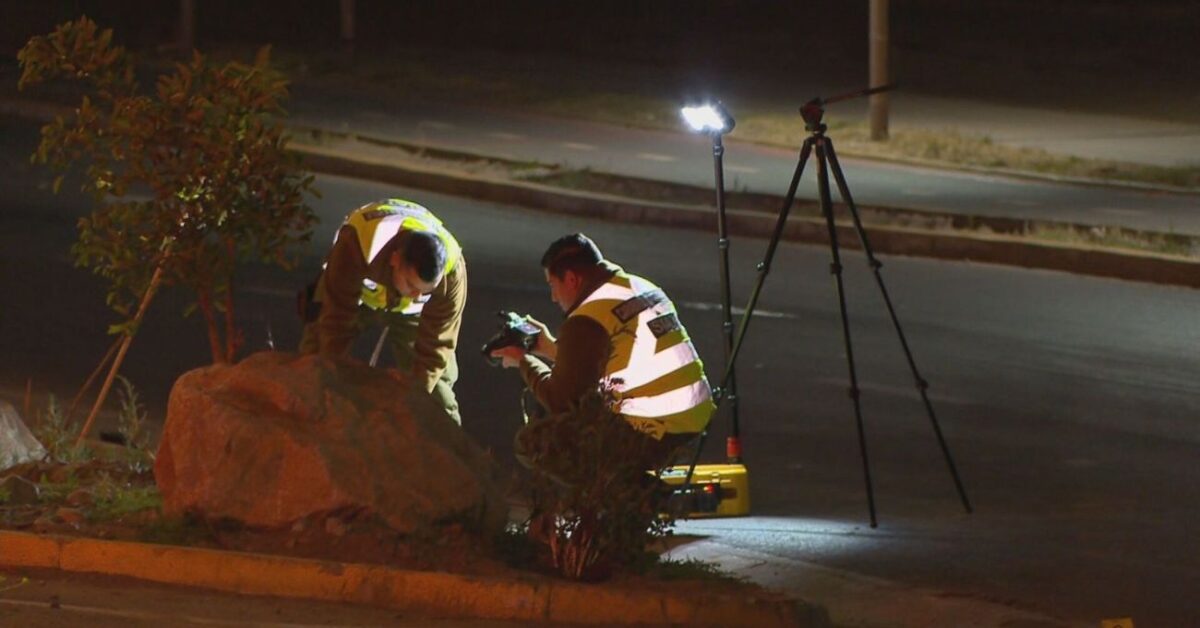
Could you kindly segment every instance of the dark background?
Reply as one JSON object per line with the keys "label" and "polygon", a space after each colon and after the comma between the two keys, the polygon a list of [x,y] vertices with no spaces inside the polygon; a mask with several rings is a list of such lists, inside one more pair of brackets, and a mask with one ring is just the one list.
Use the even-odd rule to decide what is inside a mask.
{"label": "dark background", "polygon": [[[409,49],[491,52],[546,59],[587,61],[659,71],[672,70],[758,83],[762,87],[803,78],[843,86],[866,82],[868,0],[816,0],[785,2],[718,0],[610,0],[598,3],[551,0],[467,0],[411,1],[358,0],[357,43],[360,54],[402,54]],[[1184,0],[892,0],[891,5],[892,73],[906,90],[941,95],[986,98],[993,101],[1052,105],[1171,118],[1200,119],[1200,79],[1193,70],[1200,30],[1200,3]],[[236,43],[267,43],[313,50],[338,48],[338,1],[206,0],[196,3],[196,46]],[[0,58],[9,57],[32,35],[49,32],[54,25],[85,13],[116,32],[119,41],[135,49],[165,47],[176,38],[178,3],[157,0],[52,0],[38,3],[9,1],[0,24]]]}

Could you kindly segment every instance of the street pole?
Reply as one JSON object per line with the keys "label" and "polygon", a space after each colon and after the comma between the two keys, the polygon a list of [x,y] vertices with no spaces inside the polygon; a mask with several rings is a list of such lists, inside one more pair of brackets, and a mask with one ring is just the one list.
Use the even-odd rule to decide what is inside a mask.
{"label": "street pole", "polygon": [[[869,85],[874,86],[889,84],[889,0],[869,0]],[[869,97],[869,115],[870,137],[871,141],[884,141],[888,139],[888,124],[889,96],[886,91],[873,94]]]}
{"label": "street pole", "polygon": [[352,52],[354,48],[355,32],[355,0],[340,0],[340,37],[345,50]]}
{"label": "street pole", "polygon": [[179,31],[179,51],[182,57],[186,59],[191,57],[195,46],[195,0],[180,0]]}

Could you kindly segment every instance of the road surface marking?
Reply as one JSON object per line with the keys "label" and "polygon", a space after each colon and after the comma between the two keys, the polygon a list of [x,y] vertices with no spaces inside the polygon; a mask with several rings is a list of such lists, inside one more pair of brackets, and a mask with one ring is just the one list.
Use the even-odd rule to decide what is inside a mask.
{"label": "road surface marking", "polygon": [[672,162],[677,161],[677,158],[672,156],[653,153],[638,153],[637,157],[641,159],[664,162]]}
{"label": "road surface marking", "polygon": [[760,169],[752,167],[731,165],[725,165],[726,169],[733,172],[748,173],[758,173]]}
{"label": "road surface marking", "polygon": [[439,121],[423,120],[418,123],[418,128],[426,128],[424,127],[440,130],[447,130],[456,128],[456,125],[449,123]]}
{"label": "road surface marking", "polygon": [[593,145],[584,143],[572,142],[565,142],[561,144],[563,147],[575,150],[588,151],[592,151],[597,149],[597,147]]}
{"label": "road surface marking", "polygon": [[[722,311],[722,305],[714,303],[692,302],[682,302],[678,304],[683,308],[701,311]],[[758,317],[784,319],[795,319],[799,317],[795,314],[758,309],[753,314]],[[738,316],[744,314],[745,310],[736,306],[731,309],[731,315]]]}
{"label": "road surface marking", "polygon": [[498,132],[490,132],[486,135],[498,139],[513,141],[517,141],[526,139],[525,136],[517,134],[497,131]]}
{"label": "road surface marking", "polygon": [[930,197],[938,196],[936,192],[922,190],[908,189],[904,189],[900,191],[902,194],[911,196]]}
{"label": "road surface marking", "polygon": [[1113,215],[1128,216],[1140,216],[1146,214],[1145,210],[1117,208],[1111,208],[1101,207],[1094,210],[1100,213],[1102,213]]}
{"label": "road surface marking", "polygon": [[[888,396],[908,397],[918,401],[920,397],[915,386],[904,387],[870,383],[859,380],[858,384],[860,391]],[[940,395],[930,392],[926,392],[931,401],[943,404],[962,405],[970,404],[969,400]],[[815,381],[821,384],[829,385],[845,389],[849,388],[849,380],[841,378],[821,378]]]}
{"label": "road surface marking", "polygon": [[296,290],[292,289],[287,289],[275,287],[255,286],[248,286],[238,290],[238,292],[246,294],[251,294],[263,296],[293,299],[296,297]]}

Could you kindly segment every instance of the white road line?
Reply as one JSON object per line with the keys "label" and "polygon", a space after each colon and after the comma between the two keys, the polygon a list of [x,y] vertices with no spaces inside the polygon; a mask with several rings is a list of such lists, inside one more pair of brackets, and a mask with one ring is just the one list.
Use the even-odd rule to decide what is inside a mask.
{"label": "white road line", "polygon": [[285,289],[276,287],[256,286],[247,286],[237,290],[238,292],[263,296],[271,297],[295,299],[296,289]]}
{"label": "white road line", "polygon": [[[909,387],[876,384],[859,380],[858,385],[861,391],[868,394],[876,394],[885,396],[902,397],[910,398],[919,402],[920,396],[915,386]],[[927,392],[928,396],[932,402],[951,405],[966,405],[971,403],[970,400],[942,395],[932,392]],[[821,378],[815,381],[821,384],[843,388],[848,388],[849,384],[848,379],[834,378]]]}
{"label": "white road line", "polygon": [[[692,302],[680,302],[678,305],[682,308],[701,311],[720,311],[723,307],[719,304],[714,303]],[[784,319],[795,319],[799,317],[795,314],[758,309],[755,309],[754,316],[758,317]],[[737,317],[745,313],[744,308],[734,306],[730,312]]]}
{"label": "white road line", "polygon": [[526,137],[522,135],[511,133],[498,131],[496,132],[490,132],[486,134],[493,138],[511,141],[517,141],[526,139]]}
{"label": "white road line", "polygon": [[1112,215],[1129,216],[1140,216],[1146,214],[1145,210],[1118,208],[1110,208],[1102,207],[1095,210],[1099,212]]}
{"label": "white road line", "polygon": [[743,166],[730,165],[726,165],[725,168],[731,172],[748,173],[757,173],[761,171],[758,168]]}
{"label": "white road line", "polygon": [[447,130],[456,128],[456,125],[449,123],[439,121],[423,120],[418,123],[418,128],[430,128],[440,130]]}
{"label": "white road line", "polygon": [[672,156],[652,153],[638,153],[637,156],[640,159],[663,162],[672,162],[677,161],[677,158]]}
{"label": "white road line", "polygon": [[597,146],[589,144],[584,143],[572,142],[565,142],[560,145],[566,148],[583,151],[592,151],[597,149]]}

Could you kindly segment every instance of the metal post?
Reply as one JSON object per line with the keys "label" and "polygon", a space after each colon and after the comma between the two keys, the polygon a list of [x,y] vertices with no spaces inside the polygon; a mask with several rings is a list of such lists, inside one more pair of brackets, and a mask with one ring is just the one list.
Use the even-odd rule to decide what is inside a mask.
{"label": "metal post", "polygon": [[[718,223],[718,241],[720,268],[720,286],[723,316],[722,327],[725,343],[725,358],[728,365],[732,354],[734,326],[732,320],[731,287],[729,265],[729,249],[723,176],[723,156],[724,150],[721,134],[713,133],[713,147]],[[731,366],[728,377],[728,387],[724,393],[729,402],[731,414],[731,430],[726,445],[726,460],[731,463],[741,463],[740,430],[736,376]]]}
{"label": "metal post", "polygon": [[353,50],[356,26],[355,21],[355,0],[340,0],[340,36],[344,49]]}
{"label": "metal post", "polygon": [[[883,85],[889,83],[889,0],[869,0],[869,85]],[[870,139],[874,141],[884,141],[888,139],[889,96],[884,90],[869,96],[869,113]]]}
{"label": "metal post", "polygon": [[179,52],[185,58],[189,58],[192,54],[195,47],[195,0],[180,0],[179,31]]}

